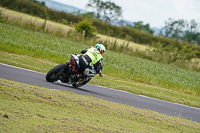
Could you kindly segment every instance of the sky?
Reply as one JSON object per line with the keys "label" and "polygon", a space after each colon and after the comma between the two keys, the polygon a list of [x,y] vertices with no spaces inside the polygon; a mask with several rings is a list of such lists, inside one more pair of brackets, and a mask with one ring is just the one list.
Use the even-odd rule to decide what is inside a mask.
{"label": "sky", "polygon": [[[195,20],[200,22],[200,0],[109,0],[115,3],[117,5],[121,7],[123,19],[126,20],[133,22],[143,21],[143,25],[149,23],[151,28],[155,27],[157,28],[161,28],[165,26],[165,22],[170,18],[177,20],[182,19],[190,21],[190,20],[195,19]],[[90,0],[52,0],[82,9],[89,11],[92,11],[92,9],[87,9],[86,6],[89,1]]]}

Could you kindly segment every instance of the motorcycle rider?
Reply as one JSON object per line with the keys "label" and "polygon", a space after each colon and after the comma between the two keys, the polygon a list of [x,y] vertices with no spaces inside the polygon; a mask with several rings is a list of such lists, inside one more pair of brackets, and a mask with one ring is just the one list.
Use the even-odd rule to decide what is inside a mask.
{"label": "motorcycle rider", "polygon": [[[88,83],[92,78],[94,76],[95,76],[95,71],[93,76],[91,73],[91,75],[89,75],[90,69],[88,69],[92,66],[95,70],[97,74],[98,73],[100,77],[102,77],[101,72],[102,70],[103,54],[105,52],[105,48],[103,44],[96,44],[95,47],[92,47],[86,50],[85,49],[81,50],[82,55],[77,54],[71,55],[71,57],[65,64],[61,64],[56,66],[49,71],[46,76],[46,80],[49,82],[54,82],[58,80],[59,80],[64,83],[72,83],[72,86],[76,88],[84,85]],[[77,68],[75,67],[79,67],[79,69]],[[76,71],[80,70],[79,71],[79,72]]]}
{"label": "motorcycle rider", "polygon": [[95,47],[92,47],[86,50],[85,49],[81,50],[82,55],[79,56],[79,60],[80,70],[83,75],[82,78],[86,78],[89,73],[89,68],[90,66],[94,66],[95,71],[99,74],[100,77],[101,75],[101,70],[102,66],[103,54],[105,52],[105,48],[103,44],[96,44]]}
{"label": "motorcycle rider", "polygon": [[[95,47],[92,47],[86,50],[84,49],[81,50],[82,55],[78,55],[80,68],[80,72],[82,73],[81,78],[83,79],[87,78],[87,77],[89,73],[89,67],[92,66],[93,66],[95,70],[99,75],[101,77],[102,77],[101,72],[103,57],[103,53],[105,52],[105,48],[103,44],[96,44]],[[66,62],[66,69],[69,64],[70,60]],[[79,78],[78,76],[77,78]]]}

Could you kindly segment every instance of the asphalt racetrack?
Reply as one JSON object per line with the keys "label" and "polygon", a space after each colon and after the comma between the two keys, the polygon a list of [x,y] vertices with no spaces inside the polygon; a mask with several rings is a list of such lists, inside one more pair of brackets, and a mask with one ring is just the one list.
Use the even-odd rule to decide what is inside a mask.
{"label": "asphalt racetrack", "polygon": [[171,116],[180,116],[186,119],[194,121],[200,123],[200,110],[199,108],[191,107],[184,105],[164,101],[151,98],[144,96],[134,94],[127,92],[105,87],[92,85],[88,84],[82,87],[78,88],[73,88],[73,87],[66,84],[60,83],[58,82],[54,83],[50,83],[45,80],[45,74],[30,70],[3,64],[0,63],[0,78],[17,81],[23,83],[42,86],[50,89],[65,90],[73,92],[79,94],[83,95],[87,95],[106,100],[118,103],[125,104],[138,108],[143,109],[147,109]]}

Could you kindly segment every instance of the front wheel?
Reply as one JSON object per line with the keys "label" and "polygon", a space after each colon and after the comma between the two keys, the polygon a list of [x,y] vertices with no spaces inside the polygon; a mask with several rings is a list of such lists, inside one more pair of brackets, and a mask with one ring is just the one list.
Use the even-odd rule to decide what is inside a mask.
{"label": "front wheel", "polygon": [[46,75],[46,80],[49,82],[55,82],[60,79],[58,77],[57,75],[60,71],[67,68],[68,66],[65,64],[61,64],[59,65],[58,65],[52,68]]}

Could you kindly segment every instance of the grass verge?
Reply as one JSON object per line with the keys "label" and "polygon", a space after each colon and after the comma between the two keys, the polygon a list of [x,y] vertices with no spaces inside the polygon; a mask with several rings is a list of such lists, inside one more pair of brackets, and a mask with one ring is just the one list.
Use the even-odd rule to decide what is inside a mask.
{"label": "grass verge", "polygon": [[187,120],[177,117],[173,117],[167,116],[148,110],[138,109],[125,105],[110,102],[92,97],[88,96],[84,96],[63,90],[52,90],[38,86],[28,85],[16,82],[3,79],[0,79],[0,126],[1,132],[175,132],[200,132],[200,124]]}

